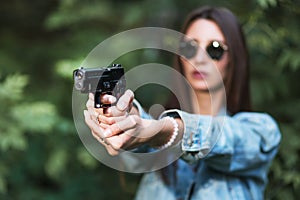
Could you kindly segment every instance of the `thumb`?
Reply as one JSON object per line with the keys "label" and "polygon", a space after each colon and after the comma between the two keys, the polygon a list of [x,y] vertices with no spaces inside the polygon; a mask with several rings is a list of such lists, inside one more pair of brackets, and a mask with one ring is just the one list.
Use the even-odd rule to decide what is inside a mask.
{"label": "thumb", "polygon": [[118,101],[116,106],[118,110],[122,111],[126,111],[124,110],[131,108],[131,105],[133,101],[134,97],[134,93],[130,90],[126,90],[124,94],[122,95]]}

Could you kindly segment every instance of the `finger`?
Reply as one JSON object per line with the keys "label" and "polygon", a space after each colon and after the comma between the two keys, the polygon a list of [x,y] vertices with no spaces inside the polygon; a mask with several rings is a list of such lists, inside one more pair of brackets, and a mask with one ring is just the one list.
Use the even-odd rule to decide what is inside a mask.
{"label": "finger", "polygon": [[93,93],[89,93],[89,99],[92,101],[94,101],[94,94]]}
{"label": "finger", "polygon": [[89,98],[86,103],[86,108],[94,107],[94,100],[92,100]]}
{"label": "finger", "polygon": [[98,119],[97,118],[99,114],[100,113],[97,113],[95,109],[90,107],[87,109],[87,110],[90,116],[90,117],[93,121],[97,121]]}
{"label": "finger", "polygon": [[93,117],[88,111],[84,110],[85,122],[87,125],[91,130],[93,132],[99,136],[100,138],[104,138],[104,130],[91,118]]}
{"label": "finger", "polygon": [[[132,103],[134,98],[134,94],[131,90],[127,90],[119,99],[116,105],[117,106],[113,106],[103,109],[103,112],[105,116],[109,117],[126,116],[131,109],[132,107]],[[105,97],[107,98],[114,97],[110,95],[107,95],[111,97]]]}
{"label": "finger", "polygon": [[84,110],[84,115],[86,124],[88,125],[90,129],[93,127],[93,123],[96,123],[95,120],[96,122],[96,119],[94,115],[90,112],[86,110]]}
{"label": "finger", "polygon": [[104,115],[110,117],[108,116],[113,116],[111,111],[111,107],[104,107],[103,109],[103,113]]}
{"label": "finger", "polygon": [[[95,139],[105,147],[107,151],[110,155],[114,156],[119,154],[119,151],[114,148],[111,146],[109,141],[105,138],[104,138],[99,130],[100,129],[96,127],[97,125],[91,118],[91,116],[89,112],[85,110],[84,112],[85,120],[86,123],[91,129],[92,134]],[[94,131],[97,129],[99,131]],[[114,146],[117,147],[117,145]]]}
{"label": "finger", "polygon": [[106,104],[113,104],[117,101],[116,97],[113,96],[108,94],[103,94],[103,96],[102,94],[100,98],[101,102],[101,103]]}
{"label": "finger", "polygon": [[137,127],[135,126],[139,123],[140,119],[138,116],[134,115],[131,115],[129,116],[123,120],[115,123],[110,126],[108,127],[110,128],[105,129],[103,134],[105,137],[109,137],[120,134],[121,133],[125,131]]}
{"label": "finger", "polygon": [[100,123],[99,126],[104,130],[108,128],[109,128],[110,125],[102,123]]}
{"label": "finger", "polygon": [[96,112],[100,114],[103,114],[103,110],[100,108],[95,108],[94,105],[94,95],[93,93],[89,93],[89,99],[87,100],[86,107],[88,109],[94,109],[95,111]]}
{"label": "finger", "polygon": [[101,123],[108,124],[106,125],[111,125],[117,122],[119,122],[126,119],[128,117],[127,115],[125,116],[112,117],[108,117],[103,115],[98,115],[98,121]]}
{"label": "finger", "polygon": [[91,102],[89,99],[87,103],[86,102],[86,107],[88,111],[92,114],[96,116],[101,115],[105,114],[103,113],[103,109],[101,108],[94,108],[94,102]]}
{"label": "finger", "polygon": [[126,133],[119,135],[108,138],[106,138],[107,141],[113,149],[115,151],[120,152],[125,147],[127,142],[132,139],[132,138],[131,134],[127,134]]}
{"label": "finger", "polygon": [[111,117],[126,116],[128,114],[126,110],[124,111],[120,111],[116,106],[113,106],[103,109],[103,113],[105,113],[103,115],[107,117]]}
{"label": "finger", "polygon": [[[117,101],[116,97],[113,96],[108,94],[102,94],[100,97],[100,99],[101,103],[106,104],[113,104]],[[94,95],[93,93],[89,93],[89,97],[87,102],[86,107],[94,107]]]}
{"label": "finger", "polygon": [[116,121],[115,122],[115,117],[107,117],[103,115],[99,115],[98,118],[99,122],[109,125],[111,125],[115,123]]}
{"label": "finger", "polygon": [[99,122],[98,117],[105,114],[102,112],[104,112],[102,108],[95,108],[90,106],[88,107],[87,108],[88,112],[92,115],[93,120],[97,120],[95,121]]}
{"label": "finger", "polygon": [[115,116],[113,117],[122,116],[126,116],[131,109],[133,105],[134,94],[131,90],[127,90],[119,99],[116,105],[116,106],[109,107],[104,109],[103,111],[104,115],[108,117],[110,117]]}
{"label": "finger", "polygon": [[98,135],[93,131],[91,131],[94,138],[100,143],[105,146],[106,145],[108,145],[105,138],[98,137],[100,136]]}
{"label": "finger", "polygon": [[122,111],[129,110],[133,101],[134,97],[134,93],[130,90],[126,90],[126,91],[119,99],[116,106],[119,111]]}
{"label": "finger", "polygon": [[120,151],[119,150],[115,150],[111,145],[106,145],[108,146],[105,146],[108,153],[112,156],[114,156],[119,155]]}
{"label": "finger", "polygon": [[[119,141],[115,140],[110,140],[110,141],[105,138],[100,138],[97,134],[92,131],[92,134],[95,139],[106,148],[106,150],[109,154],[113,156],[118,155],[121,148],[121,143]],[[111,145],[111,143],[116,143],[113,145]]]}
{"label": "finger", "polygon": [[101,138],[96,134],[93,132],[92,133],[93,135],[96,140],[105,147],[107,152],[111,155],[114,156],[119,154],[119,150],[116,149],[118,148],[111,146],[111,145],[105,138]]}

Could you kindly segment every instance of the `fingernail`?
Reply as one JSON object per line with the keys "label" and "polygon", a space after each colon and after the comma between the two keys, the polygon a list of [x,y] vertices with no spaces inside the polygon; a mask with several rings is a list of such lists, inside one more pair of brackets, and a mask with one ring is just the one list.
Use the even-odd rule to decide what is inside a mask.
{"label": "fingernail", "polygon": [[114,103],[116,100],[117,99],[113,96],[110,96],[109,99],[110,102]]}
{"label": "fingernail", "polygon": [[104,137],[107,137],[111,135],[112,133],[110,129],[106,129],[103,133]]}

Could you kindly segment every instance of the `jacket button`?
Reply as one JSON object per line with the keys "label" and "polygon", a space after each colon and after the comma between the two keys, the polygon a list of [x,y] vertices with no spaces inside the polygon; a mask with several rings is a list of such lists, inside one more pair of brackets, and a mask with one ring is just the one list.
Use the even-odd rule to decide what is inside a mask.
{"label": "jacket button", "polygon": [[193,141],[190,139],[189,140],[188,138],[187,143],[190,147],[193,145]]}

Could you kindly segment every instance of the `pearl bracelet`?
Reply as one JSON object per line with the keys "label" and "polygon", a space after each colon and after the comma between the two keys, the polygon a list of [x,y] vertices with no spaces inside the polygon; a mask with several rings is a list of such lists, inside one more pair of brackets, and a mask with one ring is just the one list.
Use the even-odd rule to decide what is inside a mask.
{"label": "pearl bracelet", "polygon": [[179,131],[178,126],[178,124],[175,119],[169,116],[165,116],[167,117],[163,117],[168,120],[169,120],[173,123],[174,129],[171,137],[169,141],[163,145],[157,148],[161,149],[164,149],[170,147],[174,142],[177,136]]}

